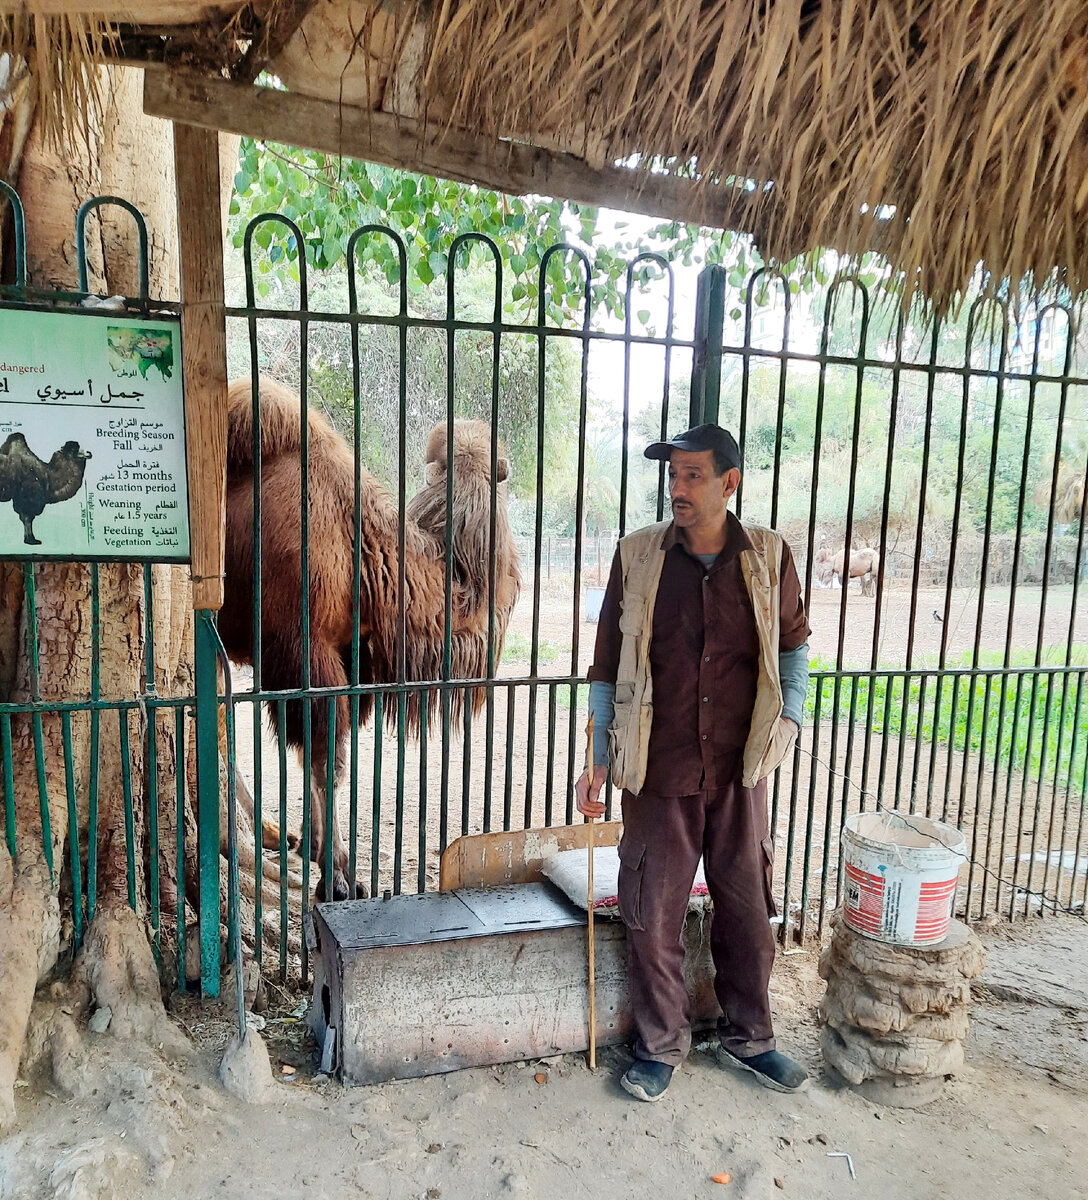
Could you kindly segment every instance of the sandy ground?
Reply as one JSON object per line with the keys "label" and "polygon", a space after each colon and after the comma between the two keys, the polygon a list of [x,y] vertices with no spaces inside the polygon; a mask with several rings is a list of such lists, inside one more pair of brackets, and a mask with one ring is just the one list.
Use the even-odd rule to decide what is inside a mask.
{"label": "sandy ground", "polygon": [[[19,1091],[19,1123],[0,1143],[0,1198],[27,1200],[156,1196],[164,1200],[216,1197],[352,1196],[367,1200],[470,1200],[505,1195],[626,1200],[632,1196],[836,1198],[855,1195],[914,1200],[983,1195],[988,1200],[1068,1200],[1088,1196],[1088,1171],[1082,1151],[1088,1108],[1088,922],[1061,917],[982,929],[989,964],[975,992],[967,1066],[936,1103],[915,1112],[877,1107],[826,1079],[819,1060],[815,1006],[822,992],[813,952],[780,959],[772,988],[779,1042],[805,1062],[815,1077],[808,1092],[791,1097],[763,1090],[752,1078],[722,1069],[708,1053],[694,1052],[663,1101],[652,1107],[629,1099],[615,1083],[628,1058],[619,1049],[605,1052],[594,1075],[580,1055],[349,1090],[315,1073],[316,1055],[297,1021],[270,1013],[266,1032],[278,1081],[271,1104],[247,1107],[222,1092],[214,1073],[227,1024],[188,1003],[177,1012],[200,1046],[189,1064],[165,1063],[153,1049],[129,1046],[106,1035],[88,1034],[81,1096],[65,1101],[48,1080]],[[846,1160],[828,1152],[850,1153],[858,1178],[851,1180]],[[727,1188],[711,1181],[720,1171],[733,1176]]]}

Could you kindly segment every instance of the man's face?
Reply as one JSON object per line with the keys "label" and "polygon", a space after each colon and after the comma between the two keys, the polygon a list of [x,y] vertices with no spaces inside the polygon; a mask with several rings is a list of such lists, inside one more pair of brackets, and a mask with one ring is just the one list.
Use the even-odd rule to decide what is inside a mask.
{"label": "man's face", "polygon": [[727,503],[739,484],[740,472],[734,467],[720,476],[716,475],[712,451],[693,452],[676,449],[671,452],[668,470],[670,495],[676,527],[687,529],[718,526],[724,521]]}

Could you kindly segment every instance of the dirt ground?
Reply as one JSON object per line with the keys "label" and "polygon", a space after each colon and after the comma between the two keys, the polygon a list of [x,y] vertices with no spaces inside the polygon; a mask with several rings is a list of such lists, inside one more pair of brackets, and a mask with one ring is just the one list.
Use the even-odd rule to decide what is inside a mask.
{"label": "dirt ground", "polygon": [[[316,1073],[316,1054],[285,999],[273,1004],[265,1032],[277,1081],[270,1104],[248,1107],[221,1090],[215,1072],[228,1023],[187,1001],[176,1016],[198,1043],[190,1062],[166,1062],[153,1048],[127,1045],[105,1034],[85,1033],[80,1070],[66,1073],[67,1100],[55,1081],[36,1079],[19,1092],[18,1123],[0,1143],[0,1196],[5,1200],[104,1200],[115,1197],[187,1200],[217,1197],[353,1196],[366,1200],[470,1200],[505,1195],[626,1200],[632,1196],[840,1198],[857,1194],[896,1200],[928,1200],[977,1195],[992,1200],[1070,1200],[1088,1196],[1088,1169],[1081,1149],[1088,1112],[1088,922],[1060,917],[982,929],[989,963],[975,991],[966,1067],[932,1106],[912,1111],[880,1108],[833,1084],[820,1069],[815,1008],[822,991],[813,952],[790,954],[777,964],[773,992],[778,1042],[805,1062],[814,1076],[809,1091],[792,1097],[763,1090],[752,1078],[723,1069],[707,1052],[694,1051],[664,1100],[653,1107],[630,1100],[615,1082],[628,1060],[623,1050],[604,1051],[594,1074],[580,1054],[350,1090]],[[846,1160],[828,1152],[849,1153],[858,1178],[851,1180]],[[728,1187],[711,1182],[722,1171],[733,1176]]]}

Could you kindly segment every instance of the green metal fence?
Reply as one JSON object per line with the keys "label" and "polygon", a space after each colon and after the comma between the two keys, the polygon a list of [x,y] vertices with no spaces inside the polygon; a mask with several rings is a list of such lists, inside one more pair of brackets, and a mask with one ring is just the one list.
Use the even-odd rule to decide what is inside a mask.
{"label": "green metal fence", "polygon": [[[214,622],[198,620],[194,695],[161,697],[156,690],[154,637],[146,637],[143,694],[104,697],[94,671],[89,695],[46,704],[36,695],[0,698],[0,746],[8,851],[31,832],[14,828],[15,726],[31,721],[35,745],[58,713],[72,819],[86,811],[91,835],[52,866],[74,899],[74,944],[95,908],[99,804],[95,774],[72,766],[72,722],[88,722],[92,765],[106,737],[140,749],[148,768],[124,783],[129,896],[185,978],[185,928],[201,906],[201,972],[206,991],[218,990],[220,778],[244,784],[254,801],[239,819],[241,870],[228,870],[233,951],[252,929],[262,966],[286,978],[307,969],[302,927],[314,884],[308,857],[287,844],[288,830],[308,840],[314,767],[332,796],[334,762],[314,763],[314,713],[335,727],[345,697],[351,731],[338,803],[347,834],[347,877],[373,894],[436,887],[439,853],[460,834],[570,822],[584,752],[585,680],[596,629],[585,617],[588,588],[602,585],[614,537],[664,513],[663,473],[640,457],[643,443],[701,419],[718,419],[736,432],[746,455],[740,514],[783,530],[797,559],[813,630],[814,673],[801,742],[774,782],[772,816],[784,944],[819,933],[841,892],[838,833],[847,814],[880,805],[938,816],[967,830],[970,857],[956,905],[968,917],[1084,908],[1088,881],[1084,804],[1086,777],[1085,503],[1066,502],[1088,469],[1085,391],[1069,309],[1013,309],[1006,298],[985,293],[943,325],[875,307],[863,283],[842,277],[807,294],[767,271],[734,286],[723,268],[708,267],[695,282],[655,254],[631,262],[621,321],[598,317],[590,258],[579,247],[553,246],[541,263],[539,309],[526,321],[511,316],[498,246],[477,234],[456,239],[449,256],[444,308],[408,297],[406,248],[393,231],[369,226],[353,236],[348,275],[334,304],[299,259],[297,283],[283,272],[276,242],[301,236],[285,216],[257,218],[244,238],[244,296],[227,313],[233,363],[259,393],[259,371],[270,368],[297,389],[305,464],[307,405],[323,405],[356,457],[385,482],[401,520],[392,591],[401,646],[391,678],[370,678],[366,640],[354,628],[344,688],[312,688],[307,654],[295,687],[269,690],[261,651],[262,577],[254,575],[252,673],[235,668],[228,723],[228,771],[220,777]],[[433,418],[480,416],[493,428],[492,472],[502,436],[523,469],[507,486],[524,584],[499,656],[495,612],[485,619],[486,669],[477,679],[456,678],[450,653],[455,584],[448,570],[435,615],[443,634],[442,670],[434,680],[411,679],[406,652],[406,501],[422,474],[425,427]],[[184,746],[193,716],[204,730],[199,805],[181,769],[167,795],[159,770],[162,720]],[[386,301],[358,276],[356,249],[374,237],[390,240],[400,267]],[[554,257],[582,273],[583,303],[559,325],[548,316],[549,263]],[[864,593],[833,570],[836,550],[872,544],[880,561]],[[485,313],[463,308],[457,282],[484,259],[494,287]],[[365,530],[358,484],[353,511],[352,607],[359,611]],[[310,508],[300,504],[301,576],[312,584],[321,559],[306,537]],[[90,566],[93,662],[102,654],[98,566]],[[488,516],[490,593],[496,592],[495,530],[502,498],[493,491]],[[291,706],[302,703],[302,763],[285,746]],[[36,656],[33,565],[25,566],[28,655]],[[376,394],[372,366],[383,354],[396,376],[395,394]],[[297,627],[303,646],[311,633],[311,586],[299,589]],[[513,405],[508,381],[528,362],[528,408]],[[258,304],[255,283],[262,254],[279,285]],[[176,912],[162,901],[163,866],[181,884]],[[145,629],[154,630],[154,586],[144,570]],[[432,718],[409,737],[406,719],[413,702]],[[279,843],[263,846],[264,817],[279,823]],[[252,500],[259,513],[263,494],[258,466]]]}
{"label": "green metal fence", "polygon": [[[188,694],[161,695],[156,656],[157,601],[152,564],[129,566],[51,564],[41,559],[8,564],[6,601],[22,608],[15,661],[6,662],[0,705],[0,752],[6,849],[20,866],[42,856],[65,903],[61,950],[74,954],[105,892],[117,895],[146,917],[155,957],[186,979],[185,939],[176,935],[193,915],[194,891],[186,895],[187,880],[195,886],[186,846],[187,792],[184,766],[177,770],[174,749],[185,746],[194,697]],[[77,292],[41,291],[27,285],[25,219],[20,199],[12,187],[0,182],[0,189],[11,205],[15,239],[15,282],[2,289],[5,303],[69,311],[80,306],[87,294],[86,238],[88,219],[103,206],[118,206],[134,220],[139,246],[139,296],[122,301],[118,310],[128,316],[177,310],[176,303],[152,301],[148,291],[147,232],[143,216],[126,200],[107,195],[89,200],[76,213]],[[123,693],[104,682],[104,662],[118,638],[136,643],[135,660],[127,662],[128,675],[141,683]],[[73,627],[71,641],[42,645],[39,594],[45,590],[51,606],[69,606]],[[112,591],[121,574],[137,596],[138,627],[117,628]],[[17,814],[17,783],[22,779],[37,792],[36,812]],[[117,779],[103,786],[101,770],[106,746],[121,765]],[[163,873],[170,878],[169,916],[164,922]],[[53,822],[60,811],[70,833],[65,842]],[[83,695],[71,680],[82,668],[88,683]],[[218,831],[217,797],[205,819]],[[120,795],[106,794],[115,781]]]}
{"label": "green metal fence", "polygon": [[[604,534],[607,540],[664,510],[660,474],[654,503],[635,502],[646,480],[633,478],[643,439],[700,419],[720,419],[738,431],[748,466],[738,506],[746,517],[783,527],[795,549],[818,638],[808,726],[793,761],[775,780],[774,816],[785,941],[819,930],[841,891],[837,832],[848,813],[880,804],[923,812],[970,828],[972,861],[957,904],[969,915],[1084,906],[1084,702],[1083,509],[1060,529],[1055,485],[1084,421],[1084,379],[1074,374],[1072,314],[1061,305],[1018,318],[1005,299],[985,295],[967,306],[958,323],[913,325],[907,315],[873,314],[862,283],[840,278],[802,307],[786,280],[760,272],[737,290],[720,267],[700,277],[691,337],[676,333],[676,281],[670,264],[649,254],[631,264],[622,330],[591,322],[591,264],[576,247],[553,247],[585,271],[582,310],[561,327],[548,320],[546,262],[542,264],[536,322],[515,323],[505,309],[500,254],[486,239],[459,239],[451,251],[444,314],[411,314],[403,281],[392,313],[359,310],[353,257],[349,303],[343,311],[308,307],[304,280],[297,301],[275,310],[252,304],[253,236],[259,217],[247,233],[249,300],[230,312],[248,327],[252,363],[257,359],[261,323],[298,326],[298,363],[288,370],[304,395],[312,375],[306,330],[326,324],[350,329],[352,383],[346,406],[348,439],[361,448],[375,405],[360,368],[362,339],[383,327],[396,333],[400,362],[396,453],[387,478],[402,511],[421,429],[408,404],[407,368],[415,344],[434,333],[445,342],[446,358],[432,382],[440,416],[479,415],[502,427],[501,361],[506,342],[529,337],[538,353],[535,476],[521,494],[525,593],[510,628],[525,641],[481,681],[438,680],[434,704],[467,682],[487,689],[482,737],[469,711],[455,728],[445,712],[414,744],[399,734],[403,693],[417,686],[400,674],[371,728],[354,741],[348,794],[351,864],[374,892],[434,887],[436,857],[456,834],[574,820],[572,785],[583,757],[584,681],[595,630],[582,621],[586,586],[604,582],[585,550],[600,545],[601,530],[586,535],[587,441],[610,418],[621,433],[616,499]],[[576,346],[579,404],[568,418],[578,486],[567,562],[553,554],[561,536],[546,528],[545,438],[553,400],[544,393],[548,358],[562,342]],[[869,596],[821,586],[821,537],[852,546],[860,535],[885,550]],[[458,251],[470,241],[486,244],[494,262],[494,301],[489,320],[457,312]],[[473,401],[458,390],[459,336],[485,334],[492,363],[490,394]],[[665,332],[633,331],[632,292],[648,263],[658,278]],[[618,352],[610,409],[589,388],[593,355],[610,345]],[[635,354],[657,354],[657,401],[632,404]],[[259,674],[238,702],[253,704],[253,775],[263,777]],[[862,506],[859,472],[876,461],[879,504]],[[908,465],[916,492],[912,506],[895,510]],[[357,236],[393,238],[404,278],[405,249],[392,231],[369,228]],[[1052,482],[1049,498],[1028,504],[1040,471]],[[811,449],[790,453],[807,418]],[[932,498],[939,491],[946,507],[934,520]],[[378,690],[353,683],[349,696]],[[691,378],[687,396],[671,381]]]}

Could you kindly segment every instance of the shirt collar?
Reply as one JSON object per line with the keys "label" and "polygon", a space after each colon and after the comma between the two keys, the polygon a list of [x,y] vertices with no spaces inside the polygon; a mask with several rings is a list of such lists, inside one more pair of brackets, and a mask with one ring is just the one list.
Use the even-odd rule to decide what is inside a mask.
{"label": "shirt collar", "polygon": [[[726,518],[726,542],[719,556],[726,562],[743,551],[752,549],[752,545],[740,520],[731,512],[727,511]],[[683,539],[674,522],[671,522],[662,540],[662,550],[668,552],[674,545],[679,545],[686,549]]]}

